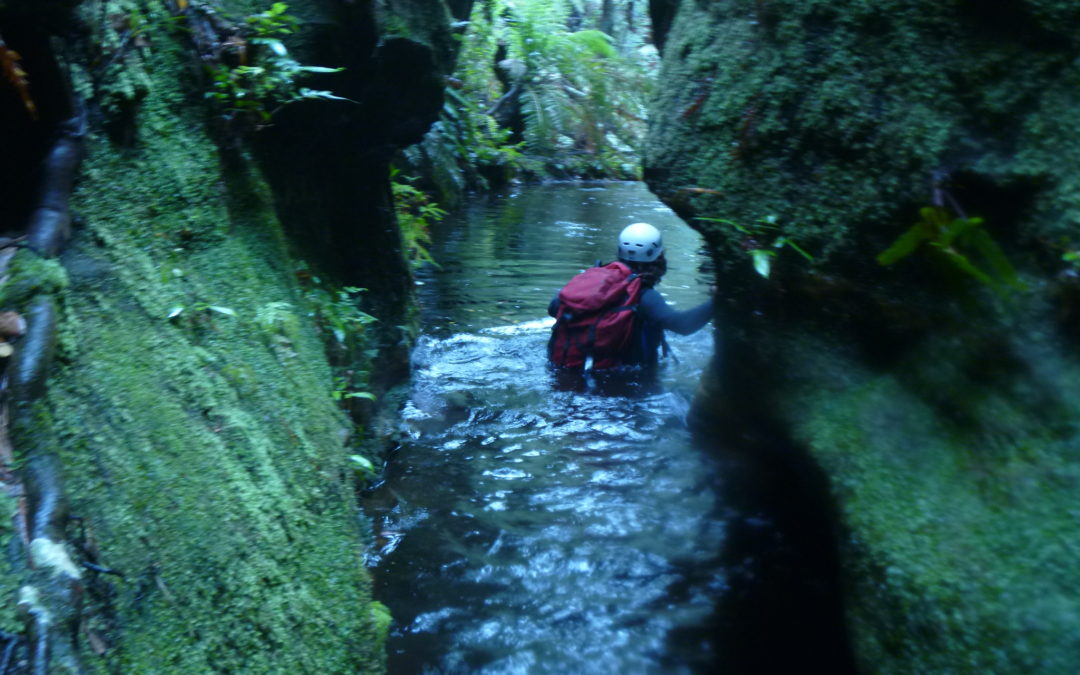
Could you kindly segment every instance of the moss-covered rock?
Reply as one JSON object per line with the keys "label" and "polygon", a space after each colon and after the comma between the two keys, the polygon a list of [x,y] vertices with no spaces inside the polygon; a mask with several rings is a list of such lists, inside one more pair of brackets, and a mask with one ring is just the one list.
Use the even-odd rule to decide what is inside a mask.
{"label": "moss-covered rock", "polygon": [[[319,339],[308,324],[296,331],[287,351],[273,349],[254,317],[269,303],[304,303],[264,184],[250,164],[223,169],[194,109],[159,85],[141,113],[169,128],[146,134],[139,150],[120,158],[99,138],[92,138],[85,176],[75,203],[88,222],[64,260],[71,273],[60,367],[46,400],[50,415],[34,439],[60,453],[73,511],[83,519],[101,562],[126,574],[123,581],[101,579],[91,587],[91,614],[109,648],[101,658],[87,657],[90,664],[129,673],[165,669],[208,672],[251,669],[268,672],[376,670],[381,663],[377,625],[365,608],[370,601],[345,444],[350,424],[332,399],[332,377]],[[166,317],[179,306],[185,310],[172,321]],[[142,197],[116,200],[117,193]]]}
{"label": "moss-covered rock", "polygon": [[[673,11],[644,173],[653,189],[686,218],[729,218],[752,231],[698,219],[718,263],[724,340],[697,411],[733,438],[752,438],[803,449],[826,471],[847,539],[840,544],[847,577],[850,630],[859,660],[868,672],[1066,672],[1076,652],[1080,607],[1072,590],[1080,580],[1071,562],[1080,543],[1072,494],[1080,477],[1074,464],[1080,441],[1074,412],[1080,393],[1080,364],[1071,345],[1076,336],[1074,273],[1061,256],[1076,246],[1080,175],[1075,133],[1080,92],[1080,9],[1070,2],[802,2],[786,1],[705,3],[683,0]],[[936,199],[955,215],[983,216],[984,230],[1019,271],[1024,290],[990,289],[939,249],[925,244],[889,268],[874,260]],[[754,273],[751,249],[776,251],[769,280]],[[770,248],[783,235],[815,256],[811,264],[790,248]],[[994,258],[958,246],[954,250],[990,271]],[[770,216],[777,229],[755,225]]]}
{"label": "moss-covered rock", "polygon": [[[76,562],[91,564],[81,575],[86,599],[76,641],[91,672],[372,672],[382,670],[390,614],[371,598],[349,454],[356,453],[356,429],[334,398],[336,383],[319,328],[312,319],[312,269],[330,269],[329,286],[367,279],[394,316],[379,316],[399,343],[410,313],[409,277],[385,194],[371,204],[349,188],[375,175],[386,191],[386,163],[399,138],[384,126],[350,131],[350,144],[330,163],[337,171],[326,184],[305,183],[304,203],[333,202],[328,212],[351,217],[329,222],[323,232],[340,231],[370,246],[300,261],[279,215],[297,216],[286,179],[277,195],[243,144],[224,144],[214,135],[195,53],[186,30],[177,30],[172,3],[137,3],[144,40],[122,46],[99,39],[118,18],[90,4],[81,19],[91,27],[65,52],[58,72],[74,74],[73,90],[87,95],[92,127],[72,208],[81,222],[59,264],[19,249],[7,269],[2,308],[23,311],[43,297],[59,310],[58,342],[47,389],[14,413],[12,435],[17,458],[57,458],[74,520],[67,530],[68,550]],[[330,12],[332,3],[296,2],[289,9],[332,32],[340,15],[355,10],[353,27],[376,34],[370,6]],[[97,69],[86,57],[125,48],[139,65]],[[111,93],[127,87],[117,76],[145,78],[140,92],[117,107]],[[0,581],[11,590],[34,575],[18,565],[0,570]],[[239,0],[220,7],[226,21],[268,6]],[[15,595],[0,603],[0,628],[16,630]],[[291,118],[292,129],[320,133],[319,116]],[[20,559],[17,531],[0,528],[5,550]],[[35,35],[35,57],[46,62],[48,40]],[[373,70],[359,68],[350,86],[363,88]],[[354,172],[345,171],[348,148],[360,151]],[[19,162],[34,163],[33,147],[20,148]],[[33,205],[7,204],[14,220]],[[400,377],[402,360],[387,357],[383,362]],[[371,90],[386,94],[391,78],[383,77]],[[299,250],[324,254],[333,245],[304,246]],[[22,110],[9,106],[0,112],[14,119]],[[9,513],[17,504],[6,496],[0,505]],[[289,229],[295,236],[304,219],[296,218]],[[376,119],[360,115],[345,125]]]}
{"label": "moss-covered rock", "polygon": [[[1013,227],[1026,237],[1068,235],[1078,222],[1075,138],[1070,131],[1080,89],[1080,67],[1075,63],[1080,12],[1069,2],[1007,2],[989,6],[968,2],[748,2],[681,4],[664,51],[662,88],[653,119],[653,133],[646,160],[648,181],[660,194],[687,213],[751,219],[774,214],[819,254],[837,254],[866,244],[886,245],[916,216],[914,207],[928,204],[933,177],[954,177],[952,187],[963,207],[990,218],[990,226],[1009,233]],[[686,191],[694,186],[715,192]]]}
{"label": "moss-covered rock", "polygon": [[467,22],[473,0],[438,0],[423,2],[412,0],[380,0],[376,4],[382,32],[385,36],[404,37],[429,46],[435,53],[435,62],[443,75],[452,74],[458,51],[458,45],[449,29],[455,21]]}
{"label": "moss-covered rock", "polygon": [[[319,338],[305,325],[286,355],[266,344],[254,319],[265,304],[303,302],[266,186],[249,162],[225,169],[203,127],[203,111],[176,85],[185,55],[163,44],[152,57],[156,83],[139,116],[140,147],[121,156],[100,137],[93,138],[76,206],[88,223],[65,258],[74,282],[66,297],[65,365],[55,376],[48,400],[53,423],[36,434],[38,443],[54,445],[62,458],[73,511],[84,519],[102,563],[125,573],[124,581],[102,579],[91,591],[91,612],[108,647],[103,657],[86,656],[95,669],[127,672],[252,670],[271,672],[378,670],[382,661],[376,623],[365,609],[370,599],[344,446],[350,424],[332,400],[332,380]],[[175,320],[165,318],[176,307],[186,308]]]}

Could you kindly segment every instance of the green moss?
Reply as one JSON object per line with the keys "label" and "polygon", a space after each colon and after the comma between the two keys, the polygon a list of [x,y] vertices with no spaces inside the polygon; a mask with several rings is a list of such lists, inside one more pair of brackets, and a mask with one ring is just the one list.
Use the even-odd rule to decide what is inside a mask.
{"label": "green moss", "polygon": [[24,309],[32,297],[40,293],[50,294],[59,292],[67,286],[68,278],[63,266],[54,260],[43,258],[32,250],[23,248],[16,251],[5,272],[7,279],[0,288],[0,308],[19,310]]}
{"label": "green moss", "polygon": [[[775,214],[786,234],[816,256],[812,274],[785,272],[782,256],[770,281],[755,279],[743,236],[730,227],[699,222],[716,256],[720,286],[727,296],[720,390],[712,402],[773,421],[770,434],[787,433],[826,470],[847,539],[842,543],[852,634],[861,665],[869,672],[1069,672],[1078,650],[1075,556],[1080,544],[1075,503],[1080,370],[1065,323],[1071,308],[1051,306],[1063,242],[1075,242],[1080,215],[1080,149],[1074,129],[1080,124],[1080,6],[1064,0],[1034,0],[1005,3],[745,0],[722,3],[681,2],[667,42],[645,164],[650,186],[684,216],[720,216],[746,223]],[[914,222],[936,176],[951,177],[949,189],[969,215],[985,216],[987,230],[1020,270],[1029,287],[1004,301],[915,255],[886,269],[873,259]]]}
{"label": "green moss", "polygon": [[[1013,3],[1007,8],[985,9],[960,3],[742,1],[701,6],[684,2],[667,41],[645,163],[650,186],[684,213],[750,220],[772,213],[791,226],[789,233],[813,247],[821,263],[897,235],[929,197],[929,186],[934,173],[972,172],[1003,189],[1037,183],[1043,187],[1025,228],[1038,235],[1063,232],[1077,225],[1074,147],[1080,72],[1075,26],[1080,25],[1080,12],[1069,2]],[[1015,225],[995,220],[994,204],[977,202],[963,204],[971,212],[986,215],[992,228]],[[728,232],[708,228],[720,252],[734,255],[738,246]],[[704,187],[718,192],[705,194],[680,191],[685,187]]]}
{"label": "green moss", "polygon": [[[154,83],[135,114],[135,146],[123,150],[93,132],[73,206],[86,222],[62,258],[72,281],[65,289],[56,267],[20,252],[17,263],[37,266],[24,275],[62,295],[63,307],[60,352],[35,433],[19,439],[21,451],[59,454],[73,513],[82,517],[102,564],[125,573],[123,580],[103,576],[88,583],[87,615],[109,649],[97,656],[82,639],[83,657],[92,672],[369,672],[382,670],[385,628],[370,609],[370,579],[364,567],[345,440],[352,425],[332,399],[333,382],[321,340],[311,325],[295,319],[281,326],[290,348],[278,350],[257,317],[267,305],[303,307],[303,299],[266,184],[247,157],[224,164],[205,128],[206,113],[199,92],[190,91],[188,47],[160,33],[145,56]],[[165,318],[175,305],[190,308],[175,320]],[[234,315],[199,308],[228,307]]]}
{"label": "green moss", "polygon": [[383,604],[377,601],[373,601],[369,606],[376,625],[376,630],[381,644],[385,644],[385,641],[388,636],[393,620],[390,610]]}
{"label": "green moss", "polygon": [[22,583],[26,573],[24,559],[11,557],[11,553],[19,546],[18,535],[14,528],[18,511],[18,500],[5,489],[0,489],[0,548],[7,554],[0,558],[0,589],[3,589],[4,596],[0,602],[0,631],[10,634],[16,634],[22,631],[23,625],[16,608],[16,591]]}
{"label": "green moss", "polygon": [[[1022,313],[975,319],[966,328],[926,338],[905,359],[887,371],[867,367],[844,345],[806,330],[781,332],[770,346],[784,350],[779,367],[787,369],[789,381],[772,392],[779,416],[828,474],[847,537],[841,544],[848,581],[848,613],[859,661],[875,672],[1066,672],[1080,644],[1074,636],[1080,613],[1072,591],[1080,581],[1073,560],[1080,545],[1074,494],[1080,480],[1075,460],[1080,434],[1069,403],[1080,398],[1080,368],[1061,352],[1045,307],[1034,301]],[[998,341],[1005,319],[1014,328],[1005,342]]]}
{"label": "green moss", "polygon": [[413,0],[384,0],[376,4],[380,26],[380,33],[386,37],[397,37],[409,39],[431,47],[436,55],[436,62],[448,76],[452,72],[458,47],[447,27],[454,21],[445,0],[426,0],[420,3]]}

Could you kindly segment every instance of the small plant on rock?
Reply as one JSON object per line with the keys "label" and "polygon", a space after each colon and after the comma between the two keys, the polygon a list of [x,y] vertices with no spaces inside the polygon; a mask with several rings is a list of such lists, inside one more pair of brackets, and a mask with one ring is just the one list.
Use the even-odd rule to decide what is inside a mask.
{"label": "small plant on rock", "polygon": [[244,24],[223,42],[235,65],[220,63],[207,67],[210,80],[210,90],[205,96],[218,104],[226,121],[231,127],[245,129],[258,129],[269,124],[274,114],[287,104],[307,99],[351,100],[324,90],[317,90],[300,86],[298,81],[309,74],[340,72],[343,68],[335,68],[301,65],[290,55],[281,38],[294,32],[297,25],[296,17],[286,14],[287,4],[275,3],[268,10],[246,17]]}
{"label": "small plant on rock", "polygon": [[878,263],[884,266],[892,265],[909,256],[924,246],[931,252],[943,257],[951,266],[1000,293],[1007,288],[1020,289],[1024,288],[1016,272],[1000,247],[983,226],[984,220],[978,217],[954,216],[950,210],[941,206],[931,206],[920,209],[920,220],[913,225],[876,258]]}
{"label": "small plant on rock", "polygon": [[353,399],[377,400],[375,395],[366,391],[369,372],[366,367],[378,354],[378,350],[369,348],[365,328],[378,319],[360,309],[360,296],[366,289],[349,286],[337,288],[327,285],[304,265],[296,273],[302,283],[309,316],[323,337],[326,353],[334,373],[332,396],[343,408],[351,411]]}
{"label": "small plant on rock", "polygon": [[359,306],[359,297],[367,289],[349,286],[338,288],[327,288],[319,277],[307,273],[307,269],[303,270],[309,285],[305,294],[309,309],[308,315],[313,318],[319,331],[334,338],[331,345],[342,352],[347,352],[360,345],[365,326],[377,321],[375,317],[361,310]]}
{"label": "small plant on rock", "polygon": [[390,174],[395,213],[402,234],[404,251],[414,267],[418,267],[426,263],[437,265],[427,248],[431,241],[429,229],[433,223],[442,220],[448,212],[441,208],[424,192],[410,183],[413,179],[402,176],[396,167],[391,167]]}
{"label": "small plant on rock", "polygon": [[772,260],[780,249],[787,247],[793,250],[808,261],[813,262],[814,258],[789,237],[778,233],[780,229],[776,215],[769,215],[749,225],[741,224],[731,220],[711,217],[698,217],[698,220],[723,224],[731,227],[744,235],[742,245],[752,258],[754,269],[761,277],[770,278]]}

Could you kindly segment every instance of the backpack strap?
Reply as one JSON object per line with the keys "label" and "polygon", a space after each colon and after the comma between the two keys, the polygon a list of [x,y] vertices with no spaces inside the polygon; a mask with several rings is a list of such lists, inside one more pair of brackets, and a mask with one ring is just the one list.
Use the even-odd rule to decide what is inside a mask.
{"label": "backpack strap", "polygon": [[[556,318],[556,324],[552,328],[554,336],[559,326],[567,322],[572,319],[572,315],[560,306]],[[564,363],[572,345],[572,336],[571,331],[565,331],[565,339],[562,346],[562,358],[558,360]],[[554,352],[559,346],[555,344],[553,339],[548,344],[549,360],[553,360]]]}

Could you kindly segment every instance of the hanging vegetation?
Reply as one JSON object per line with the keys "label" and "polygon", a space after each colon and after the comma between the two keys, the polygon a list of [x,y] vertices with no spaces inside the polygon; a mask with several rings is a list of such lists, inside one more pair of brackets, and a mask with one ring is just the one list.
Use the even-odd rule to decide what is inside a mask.
{"label": "hanging vegetation", "polygon": [[638,149],[645,130],[645,114],[657,53],[637,30],[645,25],[646,2],[626,2],[616,15],[612,3],[587,0],[488,0],[476,4],[465,32],[457,69],[449,83],[443,115],[422,144],[406,153],[410,162],[429,175],[440,193],[440,201],[449,202],[448,193],[496,185],[513,176],[543,177],[638,178]]}

